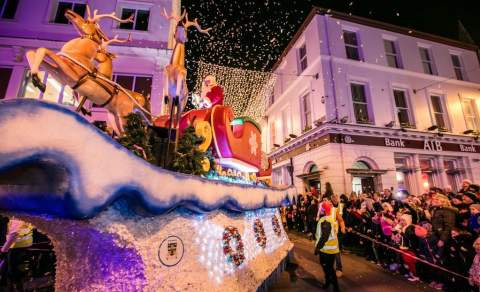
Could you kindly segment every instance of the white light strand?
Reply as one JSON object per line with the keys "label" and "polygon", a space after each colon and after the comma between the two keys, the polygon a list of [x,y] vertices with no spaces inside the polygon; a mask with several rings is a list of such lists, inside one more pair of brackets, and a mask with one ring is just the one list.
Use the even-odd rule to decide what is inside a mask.
{"label": "white light strand", "polygon": [[[272,208],[270,209],[262,209],[246,212],[244,218],[244,227],[241,235],[244,246],[245,261],[239,267],[235,267],[233,263],[227,261],[226,257],[223,251],[223,232],[225,227],[208,221],[204,216],[198,216],[198,220],[194,220],[194,226],[197,231],[195,242],[199,249],[200,253],[198,260],[209,272],[209,278],[219,284],[223,282],[224,277],[234,273],[236,270],[244,268],[262,252],[269,254],[273,252],[283,244],[287,238],[282,225],[280,224],[282,232],[280,236],[275,235],[272,225],[272,217],[275,216],[280,219],[278,209]],[[265,250],[256,241],[253,227],[256,219],[260,219],[264,227],[267,240]],[[236,242],[232,241],[232,247],[235,247]]]}
{"label": "white light strand", "polygon": [[225,96],[225,105],[231,106],[236,117],[246,116],[259,123],[265,114],[268,98],[271,96],[277,77],[275,73],[240,69],[222,66],[198,61],[197,81],[194,92],[200,95],[203,79],[209,75],[215,75],[217,83],[223,87]]}

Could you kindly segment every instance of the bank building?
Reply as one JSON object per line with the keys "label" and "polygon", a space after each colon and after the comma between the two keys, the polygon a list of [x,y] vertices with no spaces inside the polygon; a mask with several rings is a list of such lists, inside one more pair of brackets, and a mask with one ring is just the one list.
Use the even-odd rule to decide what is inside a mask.
{"label": "bank building", "polygon": [[323,193],[326,182],[330,182],[336,194],[366,191],[380,191],[385,188],[404,189],[416,195],[433,186],[459,188],[463,178],[480,182],[480,146],[479,137],[480,76],[478,46],[377,21],[314,7],[273,68],[278,79],[269,101],[262,132],[265,150],[272,164],[272,182],[277,185],[295,185],[301,192],[310,191],[312,187]]}

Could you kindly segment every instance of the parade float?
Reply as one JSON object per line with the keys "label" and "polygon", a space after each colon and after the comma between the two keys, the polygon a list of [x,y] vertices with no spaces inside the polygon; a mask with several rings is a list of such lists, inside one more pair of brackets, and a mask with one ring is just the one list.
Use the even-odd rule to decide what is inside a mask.
{"label": "parade float", "polygon": [[[0,213],[29,222],[51,239],[56,256],[55,291],[255,291],[266,287],[282,269],[292,246],[283,228],[277,208],[286,203],[295,195],[295,189],[275,189],[254,185],[237,184],[173,172],[151,164],[137,156],[75,112],[59,105],[37,100],[18,99],[0,102]],[[122,134],[122,118],[136,107],[148,115],[143,99],[136,94],[127,91],[104,75],[92,74],[94,65],[78,61],[92,59],[109,40],[101,31],[96,21],[105,16],[121,21],[112,14],[91,16],[88,8],[88,22],[70,10],[66,16],[83,35],[69,43],[58,53],[42,49],[27,53],[34,81],[41,88],[34,76],[41,66],[52,72],[61,82],[74,88],[80,95],[106,106],[113,115],[118,133]],[[203,130],[204,143],[198,147],[213,148],[219,166],[236,168],[239,172],[254,173],[260,166],[260,132],[255,123],[245,118],[235,119],[229,106],[218,104],[182,114],[179,99],[186,95],[177,91],[170,98],[170,122],[159,116],[152,121],[158,126],[166,125],[178,130],[177,141],[187,125]],[[183,84],[186,75],[177,75],[183,71],[166,67],[166,74],[176,74],[176,80]],[[191,24],[202,30],[196,20]],[[181,29],[188,28],[188,18]],[[68,67],[76,69],[63,71]],[[217,167],[217,173],[223,170]]]}

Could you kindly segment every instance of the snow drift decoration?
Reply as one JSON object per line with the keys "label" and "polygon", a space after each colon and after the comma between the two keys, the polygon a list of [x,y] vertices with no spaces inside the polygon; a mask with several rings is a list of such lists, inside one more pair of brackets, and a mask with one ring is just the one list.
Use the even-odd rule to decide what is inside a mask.
{"label": "snow drift decoration", "polygon": [[[57,260],[55,287],[57,291],[253,291],[264,288],[282,267],[292,246],[278,222],[271,219],[278,216],[277,207],[295,195],[295,189],[276,190],[250,186],[241,186],[175,173],[154,167],[125,149],[75,113],[58,105],[35,100],[18,99],[0,102],[0,177],[10,179],[6,184],[0,184],[0,212],[32,223],[52,240]],[[237,251],[242,241],[243,257],[239,264],[231,262],[223,252],[223,231],[227,225],[231,227],[238,239],[229,241]],[[264,248],[258,245],[252,226],[257,220],[261,222],[269,239]],[[29,176],[22,176],[20,170],[30,170]]]}
{"label": "snow drift decoration", "polygon": [[[10,189],[7,196],[0,194],[0,209],[29,212],[33,211],[60,217],[76,219],[93,217],[120,197],[129,197],[145,211],[152,214],[161,214],[178,207],[183,207],[196,212],[207,212],[221,208],[238,212],[263,208],[277,207],[286,202],[295,192],[294,188],[278,190],[249,186],[235,185],[172,172],[154,166],[142,160],[101,132],[82,117],[59,105],[30,99],[18,99],[0,102],[0,173],[9,169],[26,165],[49,165],[43,169],[53,178],[49,183],[55,187],[40,195],[23,196],[24,190]],[[57,181],[59,175],[62,179]]]}

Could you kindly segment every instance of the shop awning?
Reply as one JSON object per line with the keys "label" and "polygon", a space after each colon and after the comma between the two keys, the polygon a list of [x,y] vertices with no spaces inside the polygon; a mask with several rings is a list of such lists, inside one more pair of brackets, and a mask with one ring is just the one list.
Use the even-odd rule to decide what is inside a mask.
{"label": "shop awning", "polygon": [[357,176],[361,176],[368,177],[380,175],[384,174],[389,170],[385,170],[377,169],[375,170],[371,169],[355,169],[349,168],[351,169],[346,169],[346,172],[352,175]]}

